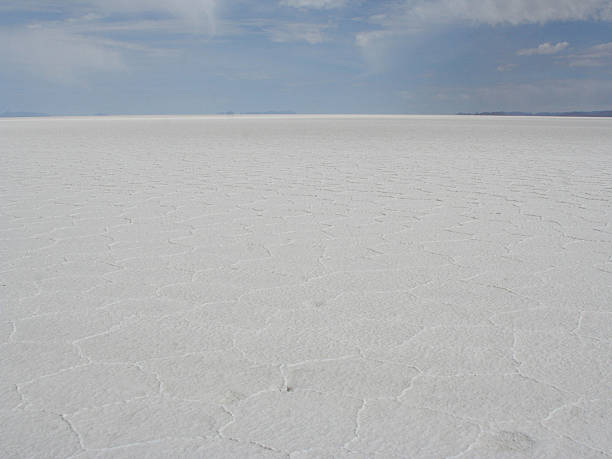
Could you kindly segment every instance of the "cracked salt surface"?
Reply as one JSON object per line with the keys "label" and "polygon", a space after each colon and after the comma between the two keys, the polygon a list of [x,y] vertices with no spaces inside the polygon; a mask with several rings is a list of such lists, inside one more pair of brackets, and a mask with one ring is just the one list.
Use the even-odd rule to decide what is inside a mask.
{"label": "cracked salt surface", "polygon": [[105,458],[124,457],[463,457],[611,457],[612,264],[612,130],[607,119],[378,116],[239,117],[125,117],[0,120],[0,142],[0,456],[10,458],[53,457]]}

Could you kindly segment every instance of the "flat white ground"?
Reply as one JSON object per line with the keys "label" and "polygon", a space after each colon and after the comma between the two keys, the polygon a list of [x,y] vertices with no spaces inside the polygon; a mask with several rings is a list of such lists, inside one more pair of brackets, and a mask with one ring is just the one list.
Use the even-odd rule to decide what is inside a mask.
{"label": "flat white ground", "polygon": [[612,454],[612,351],[612,120],[598,119],[445,117],[128,117],[0,120],[0,457],[451,457],[604,457]]}

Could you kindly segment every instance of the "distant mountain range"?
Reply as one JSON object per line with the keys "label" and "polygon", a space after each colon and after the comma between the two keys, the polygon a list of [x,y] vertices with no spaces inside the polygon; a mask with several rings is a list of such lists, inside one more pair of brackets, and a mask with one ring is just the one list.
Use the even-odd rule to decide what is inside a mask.
{"label": "distant mountain range", "polygon": [[271,110],[273,111],[255,112],[244,112],[236,113],[232,111],[222,112],[216,113],[219,115],[232,115],[236,114],[245,115],[275,115],[296,114],[296,112],[287,110],[283,111],[277,111]]}
{"label": "distant mountain range", "polygon": [[[612,117],[612,109],[605,111],[583,111],[561,112],[520,112],[516,111],[508,112],[501,111],[468,113],[462,112],[457,113],[457,115],[488,116],[540,116],[563,117]],[[35,117],[43,117],[54,116],[46,113],[28,112],[7,112],[0,113],[0,118]],[[219,115],[232,115],[236,114],[245,115],[273,115],[296,114],[296,112],[288,111],[245,112],[236,113],[230,111],[226,112],[216,113]],[[92,115],[71,115],[74,116],[109,116],[104,113],[97,113]]]}
{"label": "distant mountain range", "polygon": [[457,113],[457,115],[473,115],[496,116],[543,116],[566,117],[612,117],[612,110],[607,111],[584,111],[562,112],[539,112],[535,113],[527,112],[505,112],[501,111],[495,112],[463,113]]}
{"label": "distant mountain range", "polygon": [[[29,112],[23,112],[19,111],[15,112],[6,111],[0,114],[0,118],[7,118],[30,117],[40,117],[59,116],[45,113]],[[275,111],[253,112],[244,112],[236,113],[231,111],[218,113],[216,114],[220,115],[232,115],[236,114],[245,115],[277,115],[296,114],[296,112],[287,110],[285,111]],[[110,116],[105,113],[96,113],[94,114],[86,114],[64,115],[58,115],[61,116]]]}
{"label": "distant mountain range", "polygon": [[10,112],[6,112],[0,113],[0,117],[40,117],[51,116],[45,113],[27,112]]}

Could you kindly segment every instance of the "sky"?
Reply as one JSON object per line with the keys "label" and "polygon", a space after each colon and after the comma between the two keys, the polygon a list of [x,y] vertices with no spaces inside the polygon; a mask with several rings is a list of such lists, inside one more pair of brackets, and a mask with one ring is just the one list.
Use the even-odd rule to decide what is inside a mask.
{"label": "sky", "polygon": [[299,113],[412,113],[435,114],[489,111],[551,111],[612,109],[612,0],[0,0],[0,111],[25,111],[58,114],[204,114],[226,112],[293,111]]}

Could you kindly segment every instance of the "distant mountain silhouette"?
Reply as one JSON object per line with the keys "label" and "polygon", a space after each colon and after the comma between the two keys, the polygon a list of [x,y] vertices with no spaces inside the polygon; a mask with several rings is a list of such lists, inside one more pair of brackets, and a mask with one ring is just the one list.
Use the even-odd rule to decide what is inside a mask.
{"label": "distant mountain silhouette", "polygon": [[490,112],[466,113],[461,112],[456,115],[472,115],[495,116],[545,116],[568,117],[612,117],[612,110],[607,111],[583,111],[561,112],[539,112],[535,113],[527,112],[506,112],[502,111]]}
{"label": "distant mountain silhouette", "polygon": [[42,117],[49,116],[51,115],[45,113],[27,112],[13,112],[5,111],[7,112],[0,113],[0,117]]}
{"label": "distant mountain silhouette", "polygon": [[287,110],[278,111],[270,110],[272,111],[254,112],[242,112],[236,113],[232,111],[223,112],[219,112],[216,114],[221,115],[233,115],[237,114],[242,115],[277,115],[292,114],[296,114],[296,112]]}

